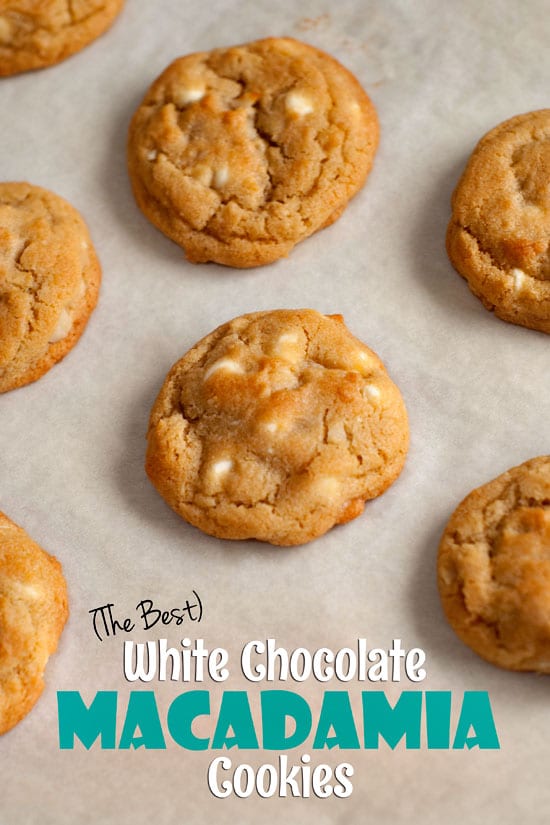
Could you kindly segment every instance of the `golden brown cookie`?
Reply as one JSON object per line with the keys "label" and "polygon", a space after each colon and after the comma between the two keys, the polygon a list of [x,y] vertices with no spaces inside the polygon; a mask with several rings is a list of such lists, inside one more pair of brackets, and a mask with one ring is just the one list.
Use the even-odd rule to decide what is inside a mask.
{"label": "golden brown cookie", "polygon": [[123,5],[123,0],[36,0],[0,0],[0,76],[5,76],[58,63],[86,46],[104,32],[111,24]]}
{"label": "golden brown cookie", "polygon": [[473,153],[453,195],[452,215],[447,234],[447,249],[451,262],[488,309],[506,321],[550,333],[550,108],[517,116],[499,125],[482,138]]}
{"label": "golden brown cookie", "polygon": [[408,447],[408,426],[404,402],[377,355],[350,334],[340,315],[324,316],[313,310],[278,310],[244,315],[223,325],[199,342],[171,369],[153,408],[149,424],[146,469],[152,481],[169,505],[187,521],[214,536],[230,539],[254,538],[280,545],[302,544],[361,514],[365,501],[381,494],[400,474]]}
{"label": "golden brown cookie", "polygon": [[341,214],[350,198],[361,188],[370,169],[378,141],[378,123],[375,109],[356,79],[332,57],[308,45],[289,38],[269,38],[240,46],[189,55],[174,61],[154,83],[132,119],[129,135],[129,171],[137,203],[148,218],[162,231],[184,248],[187,258],[195,263],[211,261],[235,267],[250,267],[269,263],[287,254],[296,243],[333,222]]}
{"label": "golden brown cookie", "polygon": [[31,709],[39,697],[44,687],[43,675],[49,656],[55,651],[68,615],[67,588],[59,562],[41,548],[19,527],[0,512],[0,734],[5,733],[20,721]]}
{"label": "golden brown cookie", "polygon": [[66,355],[79,338],[97,301],[101,271],[86,225],[77,211],[62,198],[44,189],[25,183],[0,183],[0,392],[5,392],[36,380]]}
{"label": "golden brown cookie", "polygon": [[550,456],[542,456],[531,460],[506,472],[491,482],[473,491],[459,506],[451,518],[442,538],[439,551],[438,572],[439,589],[446,616],[458,636],[478,654],[494,664],[513,670],[550,672]]}

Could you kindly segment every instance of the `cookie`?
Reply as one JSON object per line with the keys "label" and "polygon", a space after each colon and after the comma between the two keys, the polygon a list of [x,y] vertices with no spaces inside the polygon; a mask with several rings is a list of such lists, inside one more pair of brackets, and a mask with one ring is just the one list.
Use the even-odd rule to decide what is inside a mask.
{"label": "cookie", "polygon": [[493,664],[512,670],[550,672],[550,456],[542,456],[531,460],[506,472],[491,482],[473,491],[459,506],[451,518],[443,535],[439,549],[438,572],[439,589],[446,616],[458,636],[478,654]]}
{"label": "cookie", "polygon": [[350,334],[339,315],[325,316],[308,309],[259,312],[239,317],[221,326],[194,346],[170,371],[150,416],[146,471],[165,500],[182,517],[208,534],[227,539],[257,538],[280,546],[306,543],[335,526],[353,519],[363,511],[365,501],[381,494],[400,474],[408,447],[408,426],[404,402],[377,355]]}
{"label": "cookie", "polygon": [[5,733],[20,721],[33,707],[44,687],[43,675],[49,656],[54,653],[68,615],[67,590],[60,563],[42,549],[19,527],[0,512],[0,734]]}
{"label": "cookie", "polygon": [[78,0],[71,2],[64,0],[10,0],[0,11],[0,76],[5,76],[58,63],[86,46],[100,35],[110,26],[122,7],[124,0]]}
{"label": "cookie", "polygon": [[188,260],[197,263],[211,261],[235,267],[251,267],[272,262],[288,254],[295,244],[339,218],[349,199],[361,188],[370,169],[378,141],[378,122],[374,107],[354,76],[330,56],[291,38],[269,38],[240,46],[194,54],[175,60],[153,84],[132,120],[129,133],[129,172],[136,200],[145,215],[164,233],[184,248]]}
{"label": "cookie", "polygon": [[5,392],[36,380],[67,354],[79,338],[97,301],[101,271],[86,225],[77,211],[62,198],[44,189],[25,183],[0,183],[0,392]]}
{"label": "cookie", "polygon": [[550,108],[517,116],[499,125],[482,138],[473,153],[452,197],[452,216],[447,233],[447,251],[453,265],[467,281],[471,290],[485,306],[503,320],[550,334]]}

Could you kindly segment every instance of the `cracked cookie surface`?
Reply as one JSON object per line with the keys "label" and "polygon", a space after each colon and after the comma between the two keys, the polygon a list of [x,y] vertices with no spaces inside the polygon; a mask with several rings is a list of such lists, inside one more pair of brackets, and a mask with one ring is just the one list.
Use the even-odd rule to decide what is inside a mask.
{"label": "cracked cookie surface", "polygon": [[482,138],[472,155],[453,195],[452,216],[447,233],[447,250],[454,267],[467,281],[473,293],[482,300],[485,306],[503,320],[545,332],[550,334],[550,108],[517,116],[499,125]]}
{"label": "cracked cookie surface", "polygon": [[0,183],[0,392],[5,392],[36,380],[66,355],[79,338],[97,301],[101,271],[86,225],[77,211],[62,198],[44,189],[25,183]]}
{"label": "cracked cookie surface", "polygon": [[381,494],[400,474],[408,447],[408,422],[402,397],[376,354],[349,333],[341,316],[324,316],[313,310],[278,310],[241,316],[220,327],[197,344],[171,370],[153,407],[149,423],[146,469],[152,481],[169,505],[187,521],[214,536],[230,539],[254,538],[280,545],[302,544],[361,514],[365,501]]}
{"label": "cracked cookie surface", "polygon": [[337,219],[352,196],[361,188],[371,167],[378,140],[378,122],[374,107],[356,79],[335,58],[291,38],[271,38],[236,47],[189,55],[173,62],[152,86],[134,116],[130,127],[128,152],[129,170],[136,200],[144,213],[158,228],[184,248],[188,259],[196,263],[211,261],[235,267],[250,267],[268,263],[288,254],[296,243]]}
{"label": "cracked cookie surface", "polygon": [[451,518],[442,538],[439,551],[438,574],[439,589],[446,616],[458,636],[479,655],[496,665],[513,670],[550,672],[550,456],[540,456],[512,469],[473,492],[461,503]]}
{"label": "cracked cookie surface", "polygon": [[67,590],[60,563],[36,544],[24,531],[0,512],[0,734],[9,730],[29,712],[39,697],[44,687],[43,676],[49,656],[54,653],[68,615]]}
{"label": "cracked cookie surface", "polygon": [[83,48],[100,35],[109,27],[122,7],[124,0],[0,0],[0,76],[6,76],[33,69],[41,68],[57,63]]}

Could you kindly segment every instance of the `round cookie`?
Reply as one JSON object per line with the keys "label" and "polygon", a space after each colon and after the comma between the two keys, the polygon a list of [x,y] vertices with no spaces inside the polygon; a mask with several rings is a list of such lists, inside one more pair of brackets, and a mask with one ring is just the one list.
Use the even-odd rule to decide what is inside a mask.
{"label": "round cookie", "polygon": [[103,33],[111,24],[123,5],[123,0],[78,0],[71,2],[64,0],[10,0],[8,8],[0,9],[0,76],[6,76],[25,71],[45,67],[59,62],[83,48]]}
{"label": "round cookie", "polygon": [[137,203],[154,225],[184,248],[187,258],[196,263],[211,261],[235,267],[251,267],[269,263],[288,254],[296,243],[333,222],[341,214],[350,198],[361,188],[370,169],[378,141],[378,122],[374,107],[354,76],[330,56],[291,38],[269,38],[240,46],[194,54],[175,60],[153,84],[133,118],[129,133],[129,171]]}
{"label": "round cookie", "polygon": [[59,562],[42,549],[19,527],[0,512],[0,735],[9,730],[29,712],[39,697],[44,687],[43,675],[49,656],[55,651],[68,615],[67,588]]}
{"label": "round cookie", "polygon": [[550,108],[517,116],[499,125],[482,138],[473,153],[452,197],[452,216],[447,233],[447,251],[453,265],[467,281],[472,292],[481,299],[485,306],[503,320],[545,332],[550,334]]}
{"label": "round cookie", "polygon": [[439,548],[438,571],[439,590],[447,619],[460,638],[483,658],[496,665],[512,670],[550,672],[550,456],[542,456],[531,460],[506,472],[491,482],[474,491],[460,504],[447,525]]}
{"label": "round cookie", "polygon": [[44,189],[25,183],[0,183],[0,392],[5,392],[36,380],[68,353],[80,336],[97,301],[101,271],[86,225],[77,211],[62,198]]}
{"label": "round cookie", "polygon": [[258,539],[278,545],[296,545],[312,540],[336,525],[353,519],[362,512],[365,501],[381,494],[400,475],[408,447],[408,425],[404,402],[377,355],[350,334],[339,315],[325,316],[308,309],[261,312],[245,315],[228,322],[200,341],[171,369],[151,412],[148,436],[146,472],[169,505],[186,520],[211,535],[228,539]]}

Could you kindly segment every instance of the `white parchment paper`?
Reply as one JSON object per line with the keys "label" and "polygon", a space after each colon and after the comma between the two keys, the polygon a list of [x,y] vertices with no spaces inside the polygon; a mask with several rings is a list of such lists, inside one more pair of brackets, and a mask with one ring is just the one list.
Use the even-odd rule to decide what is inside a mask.
{"label": "white parchment paper", "polygon": [[[547,823],[550,812],[550,716],[547,678],[502,672],[483,662],[460,643],[444,620],[437,595],[434,565],[439,537],[450,513],[467,492],[512,466],[549,450],[549,341],[545,335],[506,324],[488,314],[449,264],[443,247],[450,195],[472,147],[488,129],[510,116],[549,105],[550,29],[547,2],[360,0],[290,2],[130,0],[109,34],[58,67],[1,80],[0,180],[28,180],[56,191],[80,209],[89,225],[105,273],[100,302],[78,347],[38,383],[0,397],[0,508],[61,560],[70,587],[71,615],[57,653],[48,664],[46,690],[32,713],[0,741],[0,824],[9,825],[104,823],[271,823],[283,816],[293,823]],[[143,474],[144,440],[149,410],[169,367],[198,339],[229,318],[258,309],[305,306],[343,314],[351,330],[378,353],[406,397],[413,441],[402,477],[358,519],[301,548],[289,549],[212,539],[182,522],[164,503]],[[148,597],[164,610],[181,605],[194,589],[203,603],[202,623],[138,633],[136,639],[197,637],[231,652],[232,676],[225,685],[202,684],[217,697],[222,689],[247,689],[255,702],[260,689],[283,687],[299,692],[318,708],[323,689],[348,689],[358,711],[362,684],[253,685],[238,676],[238,653],[246,641],[273,637],[288,649],[353,646],[363,636],[371,647],[389,647],[393,638],[426,651],[428,676],[421,690],[489,690],[501,747],[498,751],[405,750],[311,751],[311,741],[287,755],[296,761],[308,751],[313,763],[352,762],[354,793],[347,799],[215,799],[208,790],[205,771],[217,752],[188,752],[169,740],[166,751],[58,748],[56,691],[78,690],[88,704],[99,690],[117,690],[123,706],[131,688],[122,673],[122,635],[99,642],[92,632],[90,610],[112,601],[117,616],[135,616],[135,604]],[[380,148],[368,183],[337,223],[298,246],[288,259],[252,272],[188,264],[179,249],[149,224],[134,204],[126,174],[125,144],[128,121],[151,81],[177,55],[286,33],[334,54],[357,75],[378,108],[382,130]],[[186,685],[153,682],[161,714]],[[233,764],[275,762],[276,754],[231,751]],[[386,687],[391,699],[412,685],[407,681]]]}

